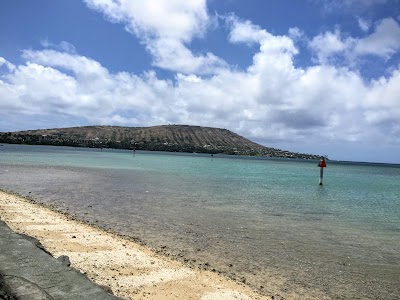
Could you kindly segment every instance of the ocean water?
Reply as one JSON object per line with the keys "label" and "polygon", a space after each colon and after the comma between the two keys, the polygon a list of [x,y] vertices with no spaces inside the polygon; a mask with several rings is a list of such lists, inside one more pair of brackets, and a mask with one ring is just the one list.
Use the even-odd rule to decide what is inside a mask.
{"label": "ocean water", "polygon": [[352,299],[400,299],[400,165],[342,163],[329,161],[324,173],[324,185],[318,185],[319,171],[316,161],[256,158],[216,155],[184,154],[126,151],[14,145],[4,145],[0,147],[0,188],[16,192],[57,208],[85,221],[129,237],[188,264],[211,270],[246,283],[264,294],[288,298],[295,294],[302,298]]}

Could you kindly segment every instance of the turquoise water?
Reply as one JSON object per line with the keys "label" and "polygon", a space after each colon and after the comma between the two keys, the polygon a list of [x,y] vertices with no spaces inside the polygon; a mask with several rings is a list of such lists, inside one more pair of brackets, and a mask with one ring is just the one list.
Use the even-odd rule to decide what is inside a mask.
{"label": "turquoise water", "polygon": [[378,165],[329,162],[324,174],[324,185],[318,186],[319,170],[315,161],[267,159],[214,155],[158,153],[121,151],[30,146],[5,145],[0,148],[0,188],[15,191],[53,205],[91,223],[107,228],[140,241],[164,253],[190,264],[207,268],[245,282],[262,293],[286,295],[305,292],[337,299],[400,299],[400,255],[400,165]]}

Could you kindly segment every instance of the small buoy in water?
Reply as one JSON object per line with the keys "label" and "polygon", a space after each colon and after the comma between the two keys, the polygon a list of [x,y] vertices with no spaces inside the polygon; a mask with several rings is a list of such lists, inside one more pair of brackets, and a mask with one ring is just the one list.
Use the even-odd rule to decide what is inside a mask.
{"label": "small buoy in water", "polygon": [[325,160],[326,159],[322,157],[319,163],[318,164],[319,168],[320,166],[320,174],[319,181],[319,185],[322,185],[323,183],[323,170],[326,166],[327,167]]}

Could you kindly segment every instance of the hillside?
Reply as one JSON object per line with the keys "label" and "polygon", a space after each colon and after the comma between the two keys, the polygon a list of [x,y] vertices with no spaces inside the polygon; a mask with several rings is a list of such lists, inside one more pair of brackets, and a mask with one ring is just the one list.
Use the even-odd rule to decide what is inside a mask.
{"label": "hillside", "polygon": [[2,133],[0,133],[0,142],[5,143],[16,143],[50,145],[58,145],[80,147],[113,148],[160,151],[183,152],[216,153],[251,155],[261,155],[275,157],[318,158],[314,155],[295,153],[262,146],[226,129],[183,125],[163,125],[165,126],[139,127],[99,126],[90,126],[36,130]]}

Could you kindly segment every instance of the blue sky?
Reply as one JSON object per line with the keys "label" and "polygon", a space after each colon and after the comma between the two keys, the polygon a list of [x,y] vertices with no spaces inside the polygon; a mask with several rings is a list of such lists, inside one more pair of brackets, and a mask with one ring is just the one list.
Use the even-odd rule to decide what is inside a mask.
{"label": "blue sky", "polygon": [[294,151],[329,155],[333,159],[400,163],[400,0],[273,0],[269,1],[257,0],[149,0],[145,1],[127,0],[72,0],[64,1],[42,0],[2,0],[0,4],[0,131],[6,131],[90,125],[146,126],[168,124],[186,124],[227,128],[263,145]]}

